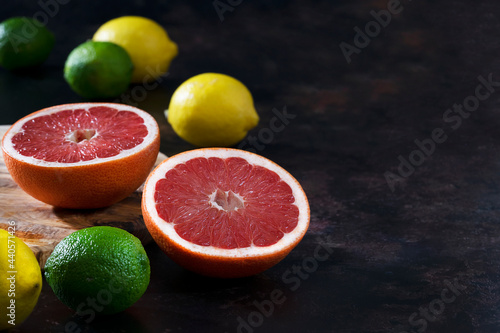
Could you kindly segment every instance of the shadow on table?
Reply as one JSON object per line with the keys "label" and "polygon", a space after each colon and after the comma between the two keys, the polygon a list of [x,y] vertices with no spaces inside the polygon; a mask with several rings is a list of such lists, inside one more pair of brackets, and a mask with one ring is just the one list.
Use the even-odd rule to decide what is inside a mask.
{"label": "shadow on table", "polygon": [[67,319],[67,321],[63,324],[65,333],[73,332],[88,333],[86,332],[98,333],[121,332],[125,332],[144,333],[149,332],[144,326],[139,319],[127,311],[125,311],[112,315],[103,315],[92,317],[89,316],[81,317],[75,314]]}

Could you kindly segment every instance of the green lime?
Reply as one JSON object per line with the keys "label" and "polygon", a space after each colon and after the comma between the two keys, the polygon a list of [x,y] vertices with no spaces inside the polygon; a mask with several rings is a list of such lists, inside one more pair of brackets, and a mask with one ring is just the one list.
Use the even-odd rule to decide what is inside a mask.
{"label": "green lime", "polygon": [[78,94],[86,98],[92,99],[99,98],[109,98],[118,96],[126,90],[131,81],[133,70],[133,64],[130,57],[125,49],[118,45],[110,42],[100,42],[88,41],[75,48],[69,55],[66,61],[64,69],[64,77],[73,90]]}
{"label": "green lime", "polygon": [[67,236],[57,245],[45,264],[45,277],[55,294],[61,301],[80,315],[91,314],[111,314],[120,312],[128,308],[140,298],[148,287],[150,275],[149,259],[139,239],[122,229],[104,226],[81,229]]}
{"label": "green lime", "polygon": [[0,65],[8,69],[13,69],[36,66],[44,62],[48,57],[55,43],[54,35],[41,23],[37,20],[25,17],[15,17],[6,20],[0,23]]}

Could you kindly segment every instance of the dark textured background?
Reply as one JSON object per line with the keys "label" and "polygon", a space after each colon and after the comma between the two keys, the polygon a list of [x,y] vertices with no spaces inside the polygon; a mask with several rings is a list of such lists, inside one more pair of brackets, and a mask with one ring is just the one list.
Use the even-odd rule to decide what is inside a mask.
{"label": "dark textured background", "polygon": [[[159,86],[133,102],[156,117],[162,129],[162,152],[169,155],[194,148],[176,136],[162,115],[175,88],[189,77],[207,71],[229,74],[243,81],[252,92],[262,122],[249,134],[255,136],[274,118],[273,109],[286,110],[296,117],[259,152],[286,168],[302,183],[311,203],[311,227],[303,241],[282,263],[255,277],[233,280],[207,279],[185,271],[170,261],[153,243],[147,247],[152,266],[152,281],[146,293],[133,307],[118,315],[93,320],[89,325],[58,301],[46,283],[34,313],[18,332],[63,332],[68,322],[77,322],[81,332],[238,332],[239,316],[255,325],[241,332],[471,332],[500,332],[500,312],[498,278],[500,274],[500,194],[499,105],[500,92],[495,91],[455,129],[442,119],[447,109],[473,95],[480,76],[500,81],[500,3],[493,1],[453,1],[401,0],[402,11],[347,63],[338,44],[342,42],[353,44],[355,26],[362,28],[373,19],[369,11],[387,8],[388,0],[333,1],[242,1],[220,21],[211,1],[72,1],[60,6],[47,25],[56,35],[56,45],[46,65],[31,73],[11,73],[0,69],[0,123],[8,124],[33,111],[56,104],[84,101],[72,92],[61,77],[64,61],[73,48],[91,37],[100,24],[117,16],[134,14],[150,17],[164,26],[181,51]],[[383,175],[387,170],[397,175],[400,155],[406,159],[417,147],[414,141],[428,139],[435,128],[442,128],[448,138],[407,177],[399,179],[392,192]],[[43,9],[38,1],[3,2],[0,19],[18,15],[32,16]],[[267,304],[275,290],[283,294],[271,313],[259,314],[256,304]],[[312,259],[318,249],[329,256],[322,261]],[[295,270],[304,264],[310,273]]]}

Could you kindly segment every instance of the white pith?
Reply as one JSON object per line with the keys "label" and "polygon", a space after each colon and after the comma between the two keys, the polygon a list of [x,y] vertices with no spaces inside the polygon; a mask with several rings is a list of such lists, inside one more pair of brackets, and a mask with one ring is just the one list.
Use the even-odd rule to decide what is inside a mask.
{"label": "white pith", "polygon": [[[226,209],[218,204],[216,200],[217,192],[217,190],[215,190],[209,197],[209,201],[212,206],[218,209],[223,211],[227,211]],[[231,191],[222,191],[225,192],[226,197],[226,199],[229,194],[229,192],[232,192],[236,198],[238,198],[239,201],[242,205],[244,208],[244,198],[243,198],[238,194]],[[233,210],[237,211],[235,210],[241,209],[237,207]]]}
{"label": "white pith", "polygon": [[[89,140],[100,135],[99,134],[95,129],[84,129],[82,130],[76,130],[67,134],[65,139],[76,143],[78,143],[85,140]],[[77,135],[79,132],[84,134],[85,139],[79,140],[78,141]]]}
{"label": "white pith", "polygon": [[[170,157],[158,166],[150,175],[146,183],[143,194],[145,205],[152,218],[152,222],[170,239],[181,246],[190,250],[196,253],[217,257],[258,257],[277,252],[294,244],[305,234],[309,224],[309,207],[307,199],[299,184],[287,171],[265,158],[258,155],[241,150],[221,148],[215,149],[199,149],[186,152]],[[295,229],[283,236],[283,238],[273,245],[265,247],[252,246],[244,248],[230,249],[224,249],[211,246],[201,246],[185,240],[178,235],[174,228],[174,224],[163,220],[158,214],[156,210],[154,197],[155,187],[156,183],[165,176],[166,172],[177,165],[196,157],[218,157],[223,158],[236,157],[240,157],[246,160],[253,165],[258,165],[269,169],[277,173],[283,181],[290,185],[295,199],[295,204],[299,209],[298,223]]]}
{"label": "white pith", "polygon": [[[50,167],[67,167],[71,165],[86,165],[102,163],[111,160],[115,160],[125,156],[132,155],[142,150],[150,144],[159,134],[158,126],[154,118],[146,112],[128,105],[112,103],[76,103],[56,106],[45,109],[35,114],[26,116],[23,120],[14,123],[5,135],[2,141],[2,146],[6,153],[18,160],[21,160],[31,164]],[[22,155],[12,146],[12,137],[23,131],[22,126],[28,121],[35,118],[65,110],[78,109],[88,110],[90,108],[100,106],[104,106],[116,109],[120,111],[130,111],[139,115],[144,121],[144,123],[148,130],[148,134],[144,139],[142,143],[128,150],[123,150],[117,155],[105,158],[96,158],[92,160],[69,163],[49,162]],[[69,139],[73,133],[67,133],[67,139]],[[99,135],[97,130],[93,138]]]}

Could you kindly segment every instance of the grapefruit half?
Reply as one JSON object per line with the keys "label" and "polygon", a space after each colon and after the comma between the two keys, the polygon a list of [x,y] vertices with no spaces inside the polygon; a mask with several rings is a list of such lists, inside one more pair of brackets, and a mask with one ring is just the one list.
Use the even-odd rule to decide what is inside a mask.
{"label": "grapefruit half", "polygon": [[242,150],[226,148],[205,148],[184,152],[169,158],[156,167],[145,182],[142,201],[142,211],[146,225],[156,243],[172,260],[187,269],[203,275],[226,278],[244,277],[259,273],[271,267],[283,259],[302,239],[308,228],[310,216],[308,200],[299,182],[280,166],[262,156]]}
{"label": "grapefruit half", "polygon": [[154,118],[146,112],[131,106],[112,103],[78,103],[54,106],[33,113],[21,119],[11,126],[2,139],[2,151],[6,166],[14,181],[27,193],[39,200],[51,205],[66,208],[93,208],[106,207],[127,197],[143,183],[152,169],[159,151],[160,141],[159,128]]}

